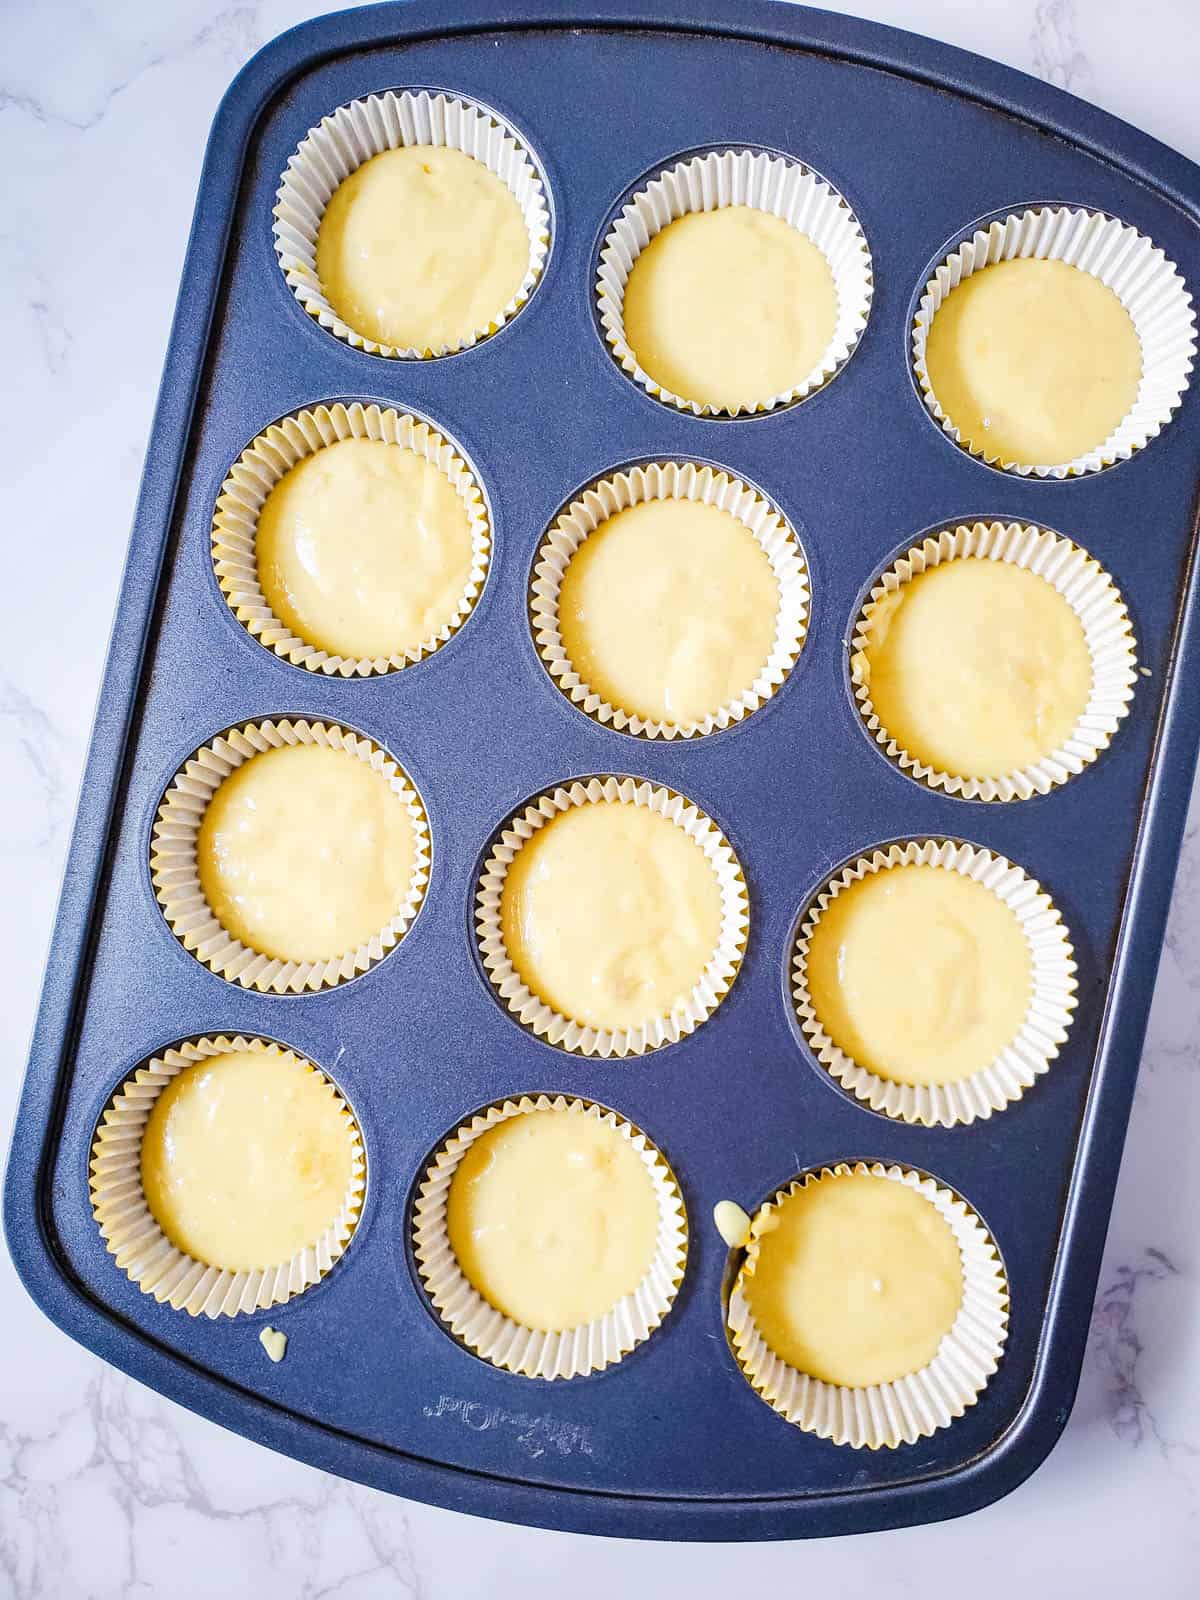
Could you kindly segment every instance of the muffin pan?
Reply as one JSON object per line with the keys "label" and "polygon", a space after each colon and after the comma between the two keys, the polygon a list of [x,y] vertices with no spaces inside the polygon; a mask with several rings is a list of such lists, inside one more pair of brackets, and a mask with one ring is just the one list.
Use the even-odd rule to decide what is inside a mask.
{"label": "muffin pan", "polygon": [[[1074,1394],[1200,734],[1192,548],[1200,415],[1194,371],[1170,422],[1126,460],[1067,482],[997,471],[957,447],[924,405],[912,365],[912,320],[937,265],[990,222],[1043,204],[1116,216],[1162,251],[1192,289],[1200,279],[1200,169],[1063,93],[971,56],[877,26],[760,0],[704,0],[684,28],[657,24],[632,0],[597,0],[585,17],[561,0],[528,0],[501,25],[485,0],[461,0],[453,16],[420,0],[327,18],[286,33],[245,68],[221,107],[210,146],[7,1178],[5,1219],[14,1260],[35,1299],[69,1334],[152,1387],[272,1447],[382,1488],[480,1514],[611,1534],[704,1539],[795,1537],[927,1521],[987,1503],[1031,1473],[1061,1432]],[[967,1412],[912,1443],[872,1451],[809,1433],[771,1411],[740,1372],[726,1332],[726,1304],[740,1263],[711,1226],[712,1204],[728,1196],[751,1210],[807,1172],[860,1160],[927,1176],[975,1212],[999,1249],[1011,1301],[1004,1356]],[[952,1127],[913,1124],[854,1099],[812,1054],[790,994],[800,917],[832,875],[859,858],[912,839],[972,845],[1021,868],[1059,910],[1074,955],[1077,1005],[1057,1055],[1016,1100]],[[1049,530],[1094,557],[1128,606],[1139,665],[1131,706],[1096,759],[1039,795],[987,803],[930,788],[887,756],[856,707],[848,657],[861,605],[893,561],[943,531],[993,521]],[[117,1268],[92,1215],[87,1174],[97,1122],[125,1079],[184,1042],[220,1035],[270,1039],[310,1059],[346,1097],[361,1130],[368,1178],[359,1221],[340,1261],[285,1306],[214,1318],[156,1303]],[[605,1370],[555,1382],[499,1369],[460,1344],[430,1306],[413,1253],[413,1213],[423,1175],[446,1141],[485,1107],[544,1094],[598,1103],[643,1132],[677,1178],[687,1218],[687,1270],[661,1325]],[[556,516],[590,485],[642,463],[675,461],[724,471],[775,506],[803,549],[811,595],[803,650],[754,714],[689,739],[643,738],[597,719],[563,693],[539,654],[529,612],[535,562]],[[428,814],[431,869],[423,906],[387,959],[322,992],[266,994],[211,972],[169,930],[151,884],[152,829],[162,797],[190,756],[234,728],[283,721],[330,724],[372,741],[408,775]],[[663,1047],[627,1060],[563,1049],[520,1024],[488,983],[473,923],[479,882],[500,829],[537,795],[606,776],[642,781],[690,801],[726,838],[744,874],[750,924],[739,971],[711,1016]],[[240,453],[281,418],[336,403],[376,405],[428,422],[472,465],[489,512],[492,558],[474,610],[428,658],[367,677],[308,671],[257,641],[225,602],[212,559],[213,508]],[[386,359],[354,347],[305,312],[276,260],[272,228],[280,178],[306,135],[339,107],[392,90],[449,94],[494,112],[545,179],[550,249],[527,305],[475,347],[437,359]],[[766,151],[802,164],[845,198],[871,253],[871,311],[855,347],[815,393],[757,416],[699,417],[648,396],[608,349],[595,291],[602,249],[621,207],[656,174],[712,149]],[[257,1337],[268,1319],[288,1335],[286,1359],[268,1362]]]}

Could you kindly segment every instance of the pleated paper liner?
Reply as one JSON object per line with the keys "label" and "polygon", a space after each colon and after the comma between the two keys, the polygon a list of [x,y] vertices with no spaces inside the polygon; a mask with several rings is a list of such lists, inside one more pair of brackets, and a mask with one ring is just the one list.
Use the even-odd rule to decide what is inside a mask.
{"label": "pleated paper liner", "polygon": [[[559,516],[542,543],[534,569],[530,600],[531,621],[539,653],[556,684],[576,705],[600,723],[649,739],[693,738],[732,726],[760,707],[785,680],[801,650],[807,630],[810,594],[807,566],[796,537],[784,518],[765,498],[729,473],[690,462],[665,461],[637,467],[607,477],[586,490]],[[559,632],[559,595],[568,564],[590,534],[619,512],[648,501],[687,500],[727,511],[751,533],[768,558],[779,588],[774,638],[770,656],[755,679],[738,697],[698,719],[682,723],[650,720],[608,702],[578,675]]]}
{"label": "pleated paper liner", "polygon": [[[324,1277],[348,1247],[361,1211],[365,1186],[365,1160],[358,1126],[332,1081],[313,1064],[269,1040],[239,1036],[204,1037],[183,1042],[138,1068],[116,1093],[97,1126],[90,1165],[90,1187],[93,1212],[107,1249],[118,1265],[143,1292],[193,1316],[234,1316],[285,1303]],[[189,1065],[215,1056],[243,1051],[267,1054],[319,1078],[342,1111],[352,1151],[352,1175],[343,1204],[325,1232],[289,1260],[262,1269],[237,1271],[210,1266],[183,1253],[169,1241],[150,1210],[141,1183],[141,1149],[146,1126],[159,1094]]]}
{"label": "pleated paper liner", "polygon": [[[171,931],[198,960],[225,979],[261,993],[296,994],[334,986],[370,969],[400,941],[421,905],[428,885],[430,854],[428,822],[420,796],[398,763],[383,749],[364,736],[328,722],[283,719],[262,721],[232,728],[197,751],[176,774],[160,803],[152,833],[151,870],[156,895]],[[223,780],[250,758],[269,750],[306,743],[345,752],[375,771],[405,803],[413,832],[414,858],[408,893],[388,923],[361,945],[319,961],[284,961],[255,951],[231,935],[216,918],[201,889],[196,858],[198,834],[206,808]]]}
{"label": "pleated paper liner", "polygon": [[[596,290],[601,328],[619,366],[653,397],[692,415],[741,415],[765,412],[801,399],[823,386],[848,361],[865,327],[873,293],[872,264],[867,244],[858,220],[841,194],[803,163],[765,152],[725,149],[679,161],[632,196],[610,228],[600,254]],[[673,393],[644,370],[625,336],[624,294],[634,263],[653,238],[685,214],[711,211],[733,205],[745,205],[773,215],[793,226],[824,254],[834,277],[838,310],[834,333],[816,366],[791,388],[752,404],[731,408],[715,407]]]}
{"label": "pleated paper liner", "polygon": [[[915,545],[877,580],[857,620],[850,653],[851,683],[860,714],[876,742],[900,768],[932,789],[971,800],[1008,801],[1044,794],[1079,773],[1105,749],[1129,709],[1137,679],[1135,640],[1125,604],[1113,581],[1094,559],[1071,541],[1041,526],[993,521],[947,528]],[[944,563],[968,559],[1008,563],[1034,573],[1051,584],[1071,606],[1083,629],[1092,666],[1092,684],[1087,704],[1069,738],[1060,747],[1033,764],[996,777],[953,774],[935,768],[905,749],[881,722],[871,698],[868,652],[872,609],[921,574]]]}
{"label": "pleated paper liner", "polygon": [[[527,1029],[562,1049],[606,1059],[640,1055],[691,1034],[715,1010],[733,982],[743,956],[748,932],[747,889],[736,854],[711,819],[684,797],[664,787],[630,777],[607,776],[574,781],[543,793],[515,815],[494,842],[479,881],[476,897],[476,930],[484,969],[499,998]],[[500,910],[504,879],[513,860],[527,841],[548,822],[573,807],[599,803],[622,803],[645,807],[676,824],[699,846],[718,880],[722,910],[719,942],[699,981],[671,1014],[630,1028],[597,1029],[560,1014],[531,991],[515,969],[504,943]]]}
{"label": "pleated paper liner", "polygon": [[[225,480],[216,505],[212,531],[212,557],[220,588],[233,614],[254,637],[285,660],[328,676],[359,677],[394,672],[433,653],[463,625],[477,602],[487,574],[491,546],[490,517],[478,479],[456,448],[428,423],[411,415],[373,405],[339,403],[300,411],[265,429],[242,453]],[[325,651],[292,632],[272,611],[259,581],[256,544],[259,516],[270,492],[295,465],[329,446],[347,439],[375,440],[410,451],[439,470],[455,489],[469,520],[472,554],[470,573],[452,618],[418,644],[386,656],[350,657]]]}
{"label": "pleated paper liner", "polygon": [[[498,1102],[475,1115],[444,1142],[422,1179],[413,1215],[414,1255],[422,1282],[439,1317],[453,1335],[476,1354],[496,1366],[527,1377],[554,1380],[598,1371],[616,1362],[650,1336],[670,1310],[684,1276],[687,1254],[687,1221],[682,1197],[672,1170],[646,1135],[616,1112],[581,1099],[541,1094]],[[450,1246],[446,1205],[452,1179],[466,1151],[484,1132],[513,1117],[548,1109],[597,1118],[630,1143],[642,1160],[654,1186],[659,1218],[657,1248],[642,1282],[601,1317],[567,1330],[546,1332],[524,1327],[489,1304],[465,1277]]]}
{"label": "pleated paper liner", "polygon": [[[276,254],[285,278],[300,304],[322,326],[353,347],[378,356],[417,359],[446,355],[473,346],[508,322],[528,300],[543,271],[550,244],[550,216],[543,179],[530,153],[495,115],[473,101],[440,93],[387,91],[345,104],[308,132],[288,162],[278,190],[273,229]],[[332,307],[322,287],[316,268],[317,237],[325,210],[337,186],[370,159],[389,150],[416,146],[453,148],[477,160],[504,183],[521,209],[529,242],[529,262],[518,292],[490,321],[454,343],[431,348],[399,347],[377,342],[349,326]]]}
{"label": "pleated paper liner", "polygon": [[[1007,859],[982,848],[951,840],[925,839],[885,845],[845,866],[820,890],[803,915],[792,961],[792,995],[800,1027],[819,1062],[843,1087],[874,1110],[908,1123],[948,1127],[988,1118],[1022,1096],[1049,1067],[1068,1034],[1077,999],[1073,949],[1059,913],[1040,885]],[[988,889],[1014,913],[1027,940],[1031,959],[1031,996],[1024,1020],[1014,1039],[991,1062],[965,1077],[947,1084],[913,1085],[891,1081],[854,1061],[827,1035],[808,988],[807,959],[813,933],[824,911],[840,892],[869,875],[909,865],[928,865],[954,871]]]}
{"label": "pleated paper liner", "polygon": [[[727,1315],[733,1349],[744,1376],[771,1407],[795,1426],[838,1444],[880,1450],[914,1442],[948,1426],[976,1402],[1001,1360],[1008,1332],[1008,1286],[997,1248],[980,1219],[961,1199],[930,1177],[906,1167],[858,1163],[809,1172],[777,1192],[757,1212],[751,1239],[731,1292]],[[745,1280],[753,1274],[758,1257],[758,1237],[764,1217],[794,1193],[826,1178],[861,1173],[906,1185],[926,1197],[953,1231],[961,1253],[964,1295],[957,1316],[928,1366],[892,1382],[860,1387],[836,1385],[811,1376],[789,1365],[771,1350],[758,1329],[744,1293]]]}
{"label": "pleated paper liner", "polygon": [[[1063,479],[1097,471],[1129,458],[1166,427],[1187,389],[1196,349],[1196,321],[1191,299],[1179,270],[1151,240],[1117,219],[1086,209],[1034,207],[979,229],[940,264],[922,292],[912,326],[912,361],[924,403],[947,435],[962,448],[989,465],[1022,476]],[[1014,463],[967,445],[937,399],[927,370],[926,347],[933,320],[948,296],[961,282],[987,266],[1019,258],[1062,261],[1092,275],[1117,295],[1132,321],[1141,346],[1142,375],[1133,407],[1101,445],[1067,462],[1043,464]]]}

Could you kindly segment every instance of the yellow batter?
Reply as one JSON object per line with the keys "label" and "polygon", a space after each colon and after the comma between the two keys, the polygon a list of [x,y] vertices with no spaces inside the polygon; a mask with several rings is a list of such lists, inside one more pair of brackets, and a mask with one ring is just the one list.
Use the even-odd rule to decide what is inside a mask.
{"label": "yellow batter", "polygon": [[719,409],[753,408],[802,383],[819,363],[834,334],[838,312],[835,282],[827,258],[808,238],[780,218],[748,206],[734,205],[707,212],[686,214],[664,228],[637,257],[626,285],[623,313],[626,339],[642,368],[661,385],[680,397]]}
{"label": "yellow batter", "polygon": [[895,1381],[927,1366],[956,1319],[963,1295],[962,1257],[952,1228],[926,1197],[896,1181],[862,1172],[822,1176],[755,1219],[759,1253],[753,1272],[743,1279],[744,1294],[767,1346],[794,1368],[826,1382],[855,1388]]}
{"label": "yellow batter", "polygon": [[587,685],[615,707],[648,720],[684,725],[701,719],[748,691],[768,660],[775,640],[779,586],[763,547],[733,515],[718,508],[684,500],[660,500],[641,503],[612,516],[587,537],[567,565],[559,595],[559,630],[572,666]]}
{"label": "yellow batter", "polygon": [[468,512],[456,490],[438,468],[409,449],[377,440],[345,439],[298,462],[270,491],[259,517],[256,552],[259,581],[271,610],[299,639],[333,654],[370,658],[400,654],[425,642],[455,618],[471,570],[472,544]]}
{"label": "yellow batter", "polygon": [[317,235],[316,272],[331,307],[352,330],[381,344],[427,351],[455,345],[494,326],[521,286],[529,264],[529,239],[520,207],[507,186],[482,163],[454,148],[416,146],[386,151],[368,160],[337,187],[326,209]]}
{"label": "yellow batter", "polygon": [[321,961],[347,953],[379,932],[403,906],[410,886],[415,840],[406,804],[383,777],[350,753],[310,744],[278,748],[252,757],[221,783],[204,813],[197,839],[197,865],[203,895],[225,929],[253,950],[282,961]]}
{"label": "yellow batter", "polygon": [[1009,563],[966,557],[933,567],[868,607],[865,632],[868,645],[855,659],[856,677],[866,684],[883,728],[912,756],[934,768],[961,777],[998,777],[1030,766],[1062,747],[1086,708],[1092,686],[1092,664],[1082,624],[1068,601],[1045,578]]}
{"label": "yellow batter", "polygon": [[141,1156],[142,1183],[149,1209],[172,1244],[192,1258],[219,1269],[252,1270],[280,1264],[316,1241],[334,1223],[346,1198],[352,1175],[352,1118],[327,1081],[307,1063],[257,1049],[215,1056],[186,1067],[159,1095],[146,1125]]}
{"label": "yellow batter", "polygon": [[1133,322],[1118,297],[1093,276],[1059,260],[1018,259],[990,265],[966,279],[952,291],[934,317],[927,342],[927,370],[934,395],[968,447],[1016,465],[1061,465],[1101,445],[1134,405],[1142,372],[1141,347]]}
{"label": "yellow batter", "polygon": [[524,1326],[541,1331],[564,1331],[605,1315],[643,1279],[654,1258],[658,1226],[657,1198],[646,1166],[626,1138],[596,1118],[564,1110],[542,1110],[515,1116],[487,1131],[468,1149],[451,1182],[447,1210],[450,1245],[466,1278],[491,1305]]}
{"label": "yellow batter", "polygon": [[1031,960],[1028,942],[1016,914],[988,888],[950,869],[921,864],[904,864],[869,874],[836,894],[820,917],[810,941],[806,980],[817,1017],[834,1044],[859,1065],[894,1082],[915,1085],[950,1084],[988,1065],[1017,1036],[1031,1000]]}
{"label": "yellow batter", "polygon": [[567,809],[531,836],[517,854],[506,875],[501,900],[501,934],[513,965],[531,991],[564,1017],[600,1029],[632,1028],[669,1015],[687,999],[715,952],[721,931],[721,899],[718,879],[700,847],[673,821],[632,803],[601,801]]}

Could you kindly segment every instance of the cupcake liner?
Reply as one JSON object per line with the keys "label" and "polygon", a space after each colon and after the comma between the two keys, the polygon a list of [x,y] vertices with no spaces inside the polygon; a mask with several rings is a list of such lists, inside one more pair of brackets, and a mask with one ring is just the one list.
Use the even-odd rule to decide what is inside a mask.
{"label": "cupcake liner", "polygon": [[[212,557],[219,586],[233,614],[254,637],[285,660],[329,676],[365,676],[396,671],[433,653],[461,627],[474,608],[488,572],[491,542],[488,509],[477,477],[455,448],[430,424],[414,416],[373,405],[339,403],[300,411],[269,427],[251,442],[228,473],[217,500],[212,529]],[[256,547],[258,519],[270,491],[299,462],[332,444],[349,439],[377,440],[412,452],[438,469],[453,486],[465,508],[470,526],[473,562],[454,616],[436,632],[404,651],[376,657],[349,657],[324,651],[292,633],[271,609],[259,582]]]}
{"label": "cupcake liner", "polygon": [[[1037,882],[1005,858],[970,844],[927,838],[884,846],[844,867],[820,890],[803,915],[792,962],[793,998],[800,1027],[820,1063],[846,1089],[875,1110],[904,1122],[947,1127],[987,1118],[1019,1098],[1050,1065],[1067,1036],[1077,1001],[1073,950],[1059,912]],[[813,933],[828,904],[844,889],[871,874],[901,866],[918,864],[946,868],[983,885],[1008,906],[1021,924],[1031,955],[1031,994],[1028,1010],[1015,1038],[989,1064],[952,1084],[912,1085],[893,1082],[852,1061],[828,1036],[816,1011],[807,985],[807,958]]]}
{"label": "cupcake liner", "polygon": [[[543,271],[550,244],[550,220],[544,182],[530,153],[495,115],[474,102],[441,94],[391,91],[346,103],[310,130],[290,158],[278,189],[273,228],[276,254],[285,278],[302,307],[325,328],[354,348],[379,356],[412,359],[441,356],[474,346],[509,321],[527,301]],[[326,206],[339,184],[368,160],[388,150],[415,146],[455,148],[480,162],[505,184],[521,208],[529,240],[529,263],[519,291],[489,322],[458,342],[431,348],[401,347],[378,343],[353,329],[332,309],[319,281],[316,266],[317,237]]]}
{"label": "cupcake liner", "polygon": [[[683,1278],[687,1255],[687,1221],[681,1193],[671,1168],[645,1134],[614,1111],[584,1100],[543,1094],[507,1100],[482,1110],[444,1142],[422,1179],[413,1215],[414,1250],[418,1271],[435,1310],[452,1333],[474,1353],[506,1371],[548,1380],[576,1377],[612,1365],[651,1335],[671,1308]],[[515,1116],[548,1109],[597,1118],[629,1141],[642,1159],[655,1188],[659,1215],[658,1241],[653,1261],[639,1285],[599,1318],[565,1331],[541,1332],[521,1325],[490,1305],[463,1274],[451,1249],[447,1223],[447,1200],[452,1179],[467,1149],[486,1131]]]}
{"label": "cupcake liner", "polygon": [[[308,1060],[269,1040],[240,1036],[191,1039],[164,1051],[129,1077],[111,1100],[96,1130],[90,1165],[90,1187],[93,1212],[108,1251],[116,1263],[143,1292],[193,1316],[235,1316],[287,1302],[324,1277],[347,1248],[362,1208],[365,1186],[365,1158],[358,1126],[333,1082]],[[343,1204],[330,1228],[291,1259],[263,1269],[237,1271],[209,1266],[183,1253],[169,1241],[148,1207],[141,1183],[141,1148],[146,1125],[159,1094],[187,1066],[214,1056],[244,1051],[261,1052],[317,1074],[344,1111],[353,1148],[352,1175]]]}
{"label": "cupcake liner", "polygon": [[[155,893],[169,927],[187,950],[219,976],[261,993],[296,994],[334,986],[369,969],[400,941],[420,907],[429,881],[430,855],[428,823],[421,798],[397,762],[369,738],[333,724],[296,720],[270,720],[233,728],[199,749],[176,774],[160,803],[153,828],[150,864]],[[196,862],[197,837],[205,810],[220,783],[247,760],[270,749],[307,743],[347,752],[377,772],[406,803],[414,835],[414,858],[409,892],[394,917],[369,940],[328,960],[301,962],[285,961],[254,951],[232,936],[215,917],[201,889]]]}
{"label": "cupcake liner", "polygon": [[[926,1437],[960,1417],[977,1399],[997,1367],[1007,1338],[1009,1288],[997,1248],[981,1221],[961,1199],[929,1177],[908,1168],[860,1163],[823,1168],[799,1177],[765,1203],[755,1220],[755,1230],[730,1295],[727,1319],[736,1360],[755,1391],[790,1423],[835,1443],[870,1449],[891,1448]],[[928,1366],[895,1381],[856,1388],[828,1383],[791,1367],[770,1349],[759,1331],[743,1291],[746,1278],[753,1274],[758,1254],[757,1228],[763,1215],[803,1188],[824,1178],[862,1173],[904,1184],[924,1195],[951,1227],[960,1248],[963,1274],[963,1300],[955,1320]]]}
{"label": "cupcake liner", "polygon": [[[559,688],[585,712],[599,722],[642,737],[669,739],[702,736],[740,721],[771,697],[795,664],[807,631],[810,593],[808,571],[796,537],[780,513],[766,499],[731,474],[698,464],[669,461],[636,467],[604,479],[585,491],[560,515],[544,539],[535,565],[530,600],[531,619],[538,651]],[[698,720],[680,723],[647,720],[610,704],[578,676],[567,653],[559,629],[559,593],[568,562],[591,533],[622,510],[651,500],[687,500],[714,506],[731,514],[753,535],[767,556],[780,588],[775,637],[770,656],[753,683],[734,700]]]}
{"label": "cupcake liner", "polygon": [[[1108,744],[1129,709],[1137,679],[1136,649],[1132,626],[1119,590],[1101,566],[1073,542],[1043,527],[993,521],[944,529],[906,552],[875,583],[856,623],[850,654],[851,683],[860,714],[875,741],[900,768],[929,787],[968,800],[1009,801],[1044,794],[1083,770]],[[1085,708],[1069,738],[1051,754],[1026,767],[995,777],[966,777],[949,774],[918,759],[899,744],[882,724],[871,699],[868,662],[869,612],[874,605],[933,567],[963,558],[1009,563],[1037,574],[1051,584],[1071,606],[1083,628],[1092,666],[1092,688]]]}
{"label": "cupcake liner", "polygon": [[[748,936],[747,889],[737,857],[712,820],[682,796],[647,781],[611,776],[579,780],[540,795],[513,817],[493,844],[476,893],[476,929],[484,969],[499,998],[525,1027],[557,1047],[589,1056],[620,1058],[642,1054],[691,1034],[716,1008],[735,979]],[[554,817],[570,808],[602,802],[644,806],[675,823],[701,848],[719,882],[722,906],[721,932],[716,950],[688,998],[669,1015],[631,1028],[597,1029],[563,1016],[531,991],[514,968],[503,940],[500,911],[504,880],[511,863],[528,839]]]}
{"label": "cupcake liner", "polygon": [[[682,160],[656,177],[626,203],[607,234],[600,254],[596,291],[603,334],[620,366],[654,398],[696,416],[760,414],[803,398],[825,384],[848,361],[866,325],[873,289],[871,257],[859,222],[840,192],[802,163],[763,152],[726,149]],[[714,210],[733,205],[746,205],[778,217],[806,236],[826,256],[836,284],[838,312],[834,334],[820,360],[799,384],[755,404],[729,408],[715,407],[679,396],[658,383],[641,366],[626,338],[624,324],[624,293],[633,264],[652,239],[684,214]]]}
{"label": "cupcake liner", "polygon": [[[925,405],[954,443],[989,465],[1019,475],[1061,479],[1098,471],[1133,455],[1167,426],[1186,389],[1196,350],[1196,321],[1189,292],[1178,269],[1152,241],[1118,219],[1083,209],[1036,207],[994,222],[978,231],[945,258],[925,285],[913,320],[912,362]],[[1133,408],[1100,446],[1065,463],[1033,465],[1002,462],[998,456],[968,446],[936,400],[927,369],[926,346],[934,316],[954,288],[983,267],[1018,258],[1061,260],[1090,274],[1116,293],[1134,324],[1142,350],[1143,371]]]}

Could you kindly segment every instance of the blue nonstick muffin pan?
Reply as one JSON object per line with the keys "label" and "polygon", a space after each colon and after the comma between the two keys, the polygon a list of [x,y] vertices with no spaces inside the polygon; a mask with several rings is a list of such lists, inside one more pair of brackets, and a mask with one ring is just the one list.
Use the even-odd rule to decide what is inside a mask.
{"label": "blue nonstick muffin pan", "polygon": [[[337,14],[285,33],[244,68],[220,106],[206,161],[7,1176],[5,1218],[10,1249],[31,1295],[70,1336],[160,1392],[272,1448],[383,1489],[482,1515],[587,1532],[685,1540],[795,1537],[894,1526],[961,1514],[1003,1495],[1039,1465],[1064,1427],[1076,1386],[1200,735],[1200,641],[1193,556],[1200,435],[1200,386],[1191,381],[1169,425],[1127,461],[1068,481],[1026,479],[975,460],[941,432],[921,400],[910,362],[910,322],[925,280],[980,221],[1051,203],[1111,214],[1155,241],[1192,289],[1200,280],[1200,169],[1117,120],[1011,70],[889,28],[765,0],[704,0],[673,20],[634,0],[413,2]],[[723,1297],[733,1264],[709,1217],[727,1195],[750,1208],[808,1168],[861,1159],[918,1168],[965,1198],[995,1236],[1012,1296],[1007,1348],[976,1405],[919,1443],[869,1451],[792,1427],[751,1390],[727,1343]],[[835,867],[890,840],[961,839],[1009,857],[1046,888],[1071,932],[1079,1002],[1062,1054],[1015,1104],[964,1126],[922,1127],[875,1112],[838,1087],[804,1043],[790,998],[789,961],[797,917]],[[917,783],[875,746],[852,702],[847,645],[864,593],[884,567],[928,532],[980,520],[1036,523],[1076,541],[1111,574],[1130,610],[1140,670],[1130,712],[1098,760],[1051,792],[1013,803],[968,802]],[[412,1260],[410,1207],[430,1153],[473,1111],[503,1097],[543,1092],[600,1101],[645,1130],[677,1174],[691,1223],[687,1267],[677,1301],[657,1331],[607,1371],[556,1383],[500,1371],[458,1344],[433,1313]],[[630,463],[668,458],[716,464],[763,491],[796,529],[811,571],[811,629],[794,670],[762,708],[731,729],[683,742],[638,738],[593,721],[558,690],[536,653],[528,611],[531,566],[548,524],[583,486]],[[364,1209],[350,1248],[321,1282],[283,1306],[231,1318],[192,1317],[141,1292],[107,1254],[89,1204],[88,1165],[97,1119],[136,1066],[182,1039],[237,1032],[280,1041],[333,1075],[360,1122],[369,1170]],[[426,902],[399,946],[356,980],[314,994],[262,995],[210,972],[170,933],[150,883],[150,832],[163,792],[192,752],[234,725],[275,717],[326,720],[367,734],[403,763],[428,808],[433,864]],[[742,862],[751,910],[745,957],[727,997],[695,1033],[645,1055],[616,1061],[556,1048],[518,1025],[486,982],[471,924],[478,874],[496,830],[532,796],[567,779],[625,773],[679,791],[716,822]],[[484,485],[495,537],[491,567],[475,614],[429,659],[378,678],[327,677],[281,660],[240,625],[220,594],[209,549],[214,503],[231,464],[262,429],[295,410],[333,400],[375,402],[429,419],[462,449]],[[872,252],[874,296],[861,342],[832,381],[798,404],[740,419],[699,418],[654,400],[622,371],[603,341],[593,289],[603,235],[625,196],[682,155],[716,146],[763,148],[801,160],[841,190]],[[304,313],[275,260],[271,211],[288,158],[321,117],[362,96],[410,87],[466,97],[498,112],[540,163],[550,201],[551,245],[541,280],[518,316],[476,347],[438,360],[385,359],[348,346]],[[258,1337],[267,1322],[289,1335],[286,1360],[268,1363]]]}

